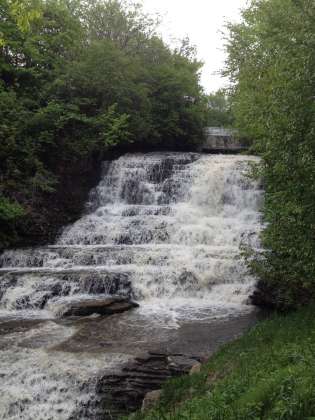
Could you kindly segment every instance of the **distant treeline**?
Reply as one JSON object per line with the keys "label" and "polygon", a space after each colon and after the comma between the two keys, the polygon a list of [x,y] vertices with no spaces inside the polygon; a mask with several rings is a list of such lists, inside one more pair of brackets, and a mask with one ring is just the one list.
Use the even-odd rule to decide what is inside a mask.
{"label": "distant treeline", "polygon": [[[199,73],[202,65],[196,58],[195,50],[185,38],[176,50],[166,45],[157,33],[157,21],[144,13],[140,5],[116,0],[16,0],[0,0],[0,248],[17,243],[20,237],[44,235],[54,221],[46,218],[54,207],[57,215],[61,192],[71,198],[70,188],[63,190],[64,180],[73,177],[73,184],[78,183],[74,177],[80,175],[84,184],[84,170],[94,165],[104,157],[104,153],[114,146],[131,143],[180,147],[202,141],[204,126],[209,122],[207,114],[208,101],[199,83]],[[74,210],[69,203],[66,214]]]}
{"label": "distant treeline", "polygon": [[261,243],[266,250],[262,253],[249,255],[251,268],[260,278],[260,294],[256,298],[278,308],[284,309],[301,305],[314,299],[315,295],[315,4],[314,0],[253,0],[250,5],[243,13],[243,23],[230,25],[227,43],[228,59],[226,72],[230,77],[232,84],[232,109],[239,129],[255,140],[254,148],[263,158],[259,173],[263,177],[266,190],[264,217],[266,225]]}

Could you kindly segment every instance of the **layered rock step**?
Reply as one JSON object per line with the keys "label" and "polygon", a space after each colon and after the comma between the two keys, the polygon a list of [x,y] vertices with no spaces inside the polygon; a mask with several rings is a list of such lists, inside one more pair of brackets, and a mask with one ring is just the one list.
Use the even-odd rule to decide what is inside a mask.
{"label": "layered rock step", "polygon": [[160,389],[162,384],[168,379],[186,374],[188,374],[193,366],[200,361],[200,357],[191,355],[153,352],[149,352],[135,358],[128,363],[116,374],[106,375],[99,379],[97,391],[98,404],[102,406],[104,410],[102,418],[107,420],[119,418],[121,416],[136,410],[140,408],[146,394],[151,391]]}
{"label": "layered rock step", "polygon": [[60,316],[64,318],[65,317],[78,317],[76,316],[84,317],[89,316],[95,314],[105,316],[121,313],[128,311],[139,306],[138,304],[126,298],[116,297],[109,297],[107,298],[101,298],[87,299],[75,301],[65,304],[60,310]]}
{"label": "layered rock step", "polygon": [[[237,246],[227,248],[222,246],[200,245],[192,246],[173,244],[142,244],[140,245],[95,245],[87,246],[81,245],[65,246],[50,246],[39,248],[32,248],[20,250],[7,251],[0,255],[0,275],[8,271],[30,268],[37,268],[58,269],[82,266],[134,265],[155,265],[164,266],[172,264],[177,259],[181,259],[188,263],[194,264],[200,261],[208,261],[212,259],[239,259],[239,250]],[[191,261],[186,261],[188,257]]]}

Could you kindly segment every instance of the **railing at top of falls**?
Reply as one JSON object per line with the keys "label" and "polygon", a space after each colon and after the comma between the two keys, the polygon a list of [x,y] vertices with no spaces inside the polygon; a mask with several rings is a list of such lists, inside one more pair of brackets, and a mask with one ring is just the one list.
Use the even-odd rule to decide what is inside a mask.
{"label": "railing at top of falls", "polygon": [[214,153],[230,153],[232,154],[246,151],[248,148],[248,142],[241,138],[237,130],[220,127],[207,127],[205,130],[205,136],[206,138],[203,144],[199,146],[200,151]]}

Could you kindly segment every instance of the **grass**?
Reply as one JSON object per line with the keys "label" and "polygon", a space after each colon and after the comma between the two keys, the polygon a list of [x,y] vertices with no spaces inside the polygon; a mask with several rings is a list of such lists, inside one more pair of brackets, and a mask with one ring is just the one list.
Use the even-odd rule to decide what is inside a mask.
{"label": "grass", "polygon": [[285,316],[277,315],[260,323],[240,339],[223,347],[202,369],[201,373],[175,379],[166,383],[163,389],[161,402],[155,409],[144,414],[138,412],[128,418],[135,420],[195,420],[233,420],[268,419],[315,420],[315,305]]}

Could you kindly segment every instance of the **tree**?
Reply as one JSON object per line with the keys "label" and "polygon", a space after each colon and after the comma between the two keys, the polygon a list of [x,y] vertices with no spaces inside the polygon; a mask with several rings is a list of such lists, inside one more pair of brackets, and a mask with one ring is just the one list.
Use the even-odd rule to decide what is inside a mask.
{"label": "tree", "polygon": [[[40,18],[41,14],[41,5],[40,0],[13,0],[7,1],[1,0],[0,7],[2,18],[4,14],[5,14],[13,19],[17,25],[20,31],[27,32],[30,28],[32,22]],[[5,45],[7,40],[6,33],[1,31],[0,32],[0,45]]]}
{"label": "tree", "polygon": [[243,12],[243,22],[236,25],[229,25],[229,36],[227,44],[228,58],[226,71],[232,83],[233,107],[237,125],[255,140],[255,148],[262,155],[261,173],[264,178],[266,187],[264,214],[266,225],[262,238],[263,252],[251,261],[251,266],[273,295],[275,305],[281,307],[299,304],[314,297],[315,287],[315,237],[314,233],[315,219],[314,207],[315,199],[315,105],[314,97],[315,87],[315,3],[311,0],[254,0],[248,9]]}
{"label": "tree", "polygon": [[[196,59],[188,40],[184,41],[181,49],[173,50],[156,34],[156,19],[145,14],[140,4],[116,0],[98,1],[87,0],[0,0],[0,30],[4,41],[0,47],[0,159],[0,197],[6,209],[1,226],[6,223],[6,247],[10,241],[15,244],[18,235],[25,237],[51,230],[62,210],[58,208],[68,198],[60,196],[66,182],[83,168],[97,168],[109,149],[133,142],[143,146],[155,144],[161,147],[186,147],[190,143],[202,140],[206,111],[204,95],[199,83],[199,72],[201,64]],[[56,202],[54,217],[50,205],[52,197],[57,197]],[[69,204],[65,212],[73,211],[73,207]],[[21,225],[21,213],[16,208],[21,208],[24,212]],[[72,216],[68,213],[64,215],[68,222]],[[67,191],[70,202],[72,192]],[[80,186],[71,190],[79,192]]]}
{"label": "tree", "polygon": [[233,118],[231,110],[230,97],[222,90],[218,90],[218,91],[208,95],[207,98],[208,111],[207,116],[208,114],[207,122],[208,126],[229,127],[233,124]]}

